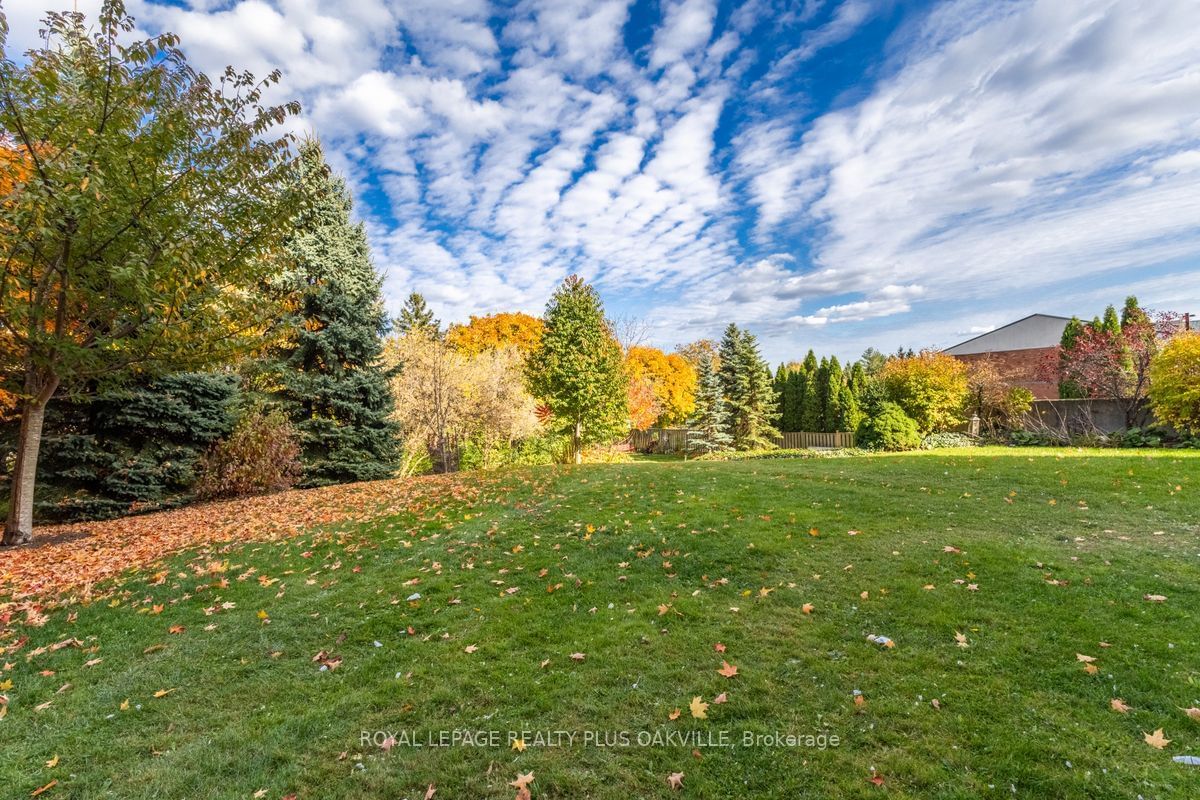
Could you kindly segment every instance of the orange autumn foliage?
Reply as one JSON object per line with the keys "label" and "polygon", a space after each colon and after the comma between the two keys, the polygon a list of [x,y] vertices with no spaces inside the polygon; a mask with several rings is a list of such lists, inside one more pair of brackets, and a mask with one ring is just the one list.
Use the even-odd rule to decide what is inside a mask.
{"label": "orange autumn foliage", "polygon": [[485,351],[514,346],[524,358],[540,344],[544,328],[543,320],[520,312],[507,313],[498,313],[480,317],[472,315],[466,325],[457,324],[451,326],[447,334],[447,340],[451,346],[467,356],[473,356]]}
{"label": "orange autumn foliage", "polygon": [[[632,384],[644,381],[649,385],[662,422],[666,424],[681,424],[695,409],[696,371],[681,354],[665,354],[658,348],[635,346],[630,348],[626,356],[625,368]],[[631,390],[630,402],[632,407],[634,398]]]}

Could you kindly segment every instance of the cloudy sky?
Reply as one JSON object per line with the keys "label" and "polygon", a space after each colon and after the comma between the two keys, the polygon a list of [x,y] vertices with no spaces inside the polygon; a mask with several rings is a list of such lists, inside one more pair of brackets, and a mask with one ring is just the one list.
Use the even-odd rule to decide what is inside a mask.
{"label": "cloudy sky", "polygon": [[[750,0],[739,4],[712,0],[192,0],[127,0],[143,31],[176,31],[193,63],[210,72],[231,64],[260,73],[283,69],[283,93],[304,103],[300,127],[321,137],[331,161],[350,180],[394,311],[411,289],[423,292],[444,322],[499,310],[540,312],[554,286],[571,271],[597,283],[611,315],[645,320],[654,342],[665,347],[718,333],[732,320],[758,332],[772,361],[800,356],[809,348],[854,357],[865,347],[946,345],[1032,312],[1091,315],[1132,292],[1151,306],[1200,313],[1200,7],[1195,0]],[[0,0],[10,19],[10,51],[32,46],[43,9],[69,0]]]}

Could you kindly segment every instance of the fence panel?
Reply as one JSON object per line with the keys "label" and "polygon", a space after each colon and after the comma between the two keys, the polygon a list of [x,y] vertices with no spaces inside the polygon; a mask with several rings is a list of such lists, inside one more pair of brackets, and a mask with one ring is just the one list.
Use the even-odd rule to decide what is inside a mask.
{"label": "fence panel", "polygon": [[[689,430],[681,428],[651,428],[643,431],[636,430],[631,433],[629,446],[638,451],[651,451],[669,453],[684,452],[687,447]],[[854,432],[786,432],[772,441],[776,446],[787,449],[830,448],[853,448],[855,444]]]}

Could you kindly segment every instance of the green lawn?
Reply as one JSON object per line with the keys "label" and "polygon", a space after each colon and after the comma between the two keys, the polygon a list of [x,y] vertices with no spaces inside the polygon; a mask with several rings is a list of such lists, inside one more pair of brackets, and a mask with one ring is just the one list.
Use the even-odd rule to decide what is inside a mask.
{"label": "green lawn", "polygon": [[[1171,763],[1172,755],[1200,754],[1200,724],[1182,711],[1200,703],[1200,453],[991,449],[855,458],[708,463],[665,460],[515,472],[473,505],[453,501],[421,517],[399,516],[312,532],[301,539],[178,556],[161,583],[137,575],[110,601],[53,611],[43,628],[14,625],[0,645],[28,635],[29,643],[0,659],[9,702],[0,727],[0,783],[5,797],[23,797],[56,779],[43,798],[251,798],[422,798],[431,783],[440,798],[514,797],[509,781],[532,771],[534,798],[859,798],[1194,798],[1200,796],[1200,768]],[[745,744],[746,733],[837,737],[837,747]],[[499,745],[430,747],[430,739],[452,731],[495,732]],[[393,748],[362,743],[362,731],[395,733]],[[1159,751],[1142,740],[1159,727],[1172,742]],[[530,731],[523,753],[508,746],[508,731]],[[697,695],[709,704],[706,720],[693,718],[688,705]],[[313,659],[321,650],[341,662],[323,672]],[[30,656],[38,648],[72,638],[81,644]],[[866,641],[869,634],[889,636],[894,649]],[[684,772],[681,791],[666,785],[673,772]],[[723,659],[739,669],[731,679],[719,674]],[[1124,715],[1109,707],[1115,697],[1131,706]]]}

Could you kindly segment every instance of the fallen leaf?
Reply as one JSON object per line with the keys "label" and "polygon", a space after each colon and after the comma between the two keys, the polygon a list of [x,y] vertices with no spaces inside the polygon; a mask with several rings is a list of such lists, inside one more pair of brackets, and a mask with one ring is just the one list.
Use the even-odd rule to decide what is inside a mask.
{"label": "fallen leaf", "polygon": [[511,749],[520,752],[524,752],[527,746],[523,739],[514,739],[511,745]]}
{"label": "fallen leaf", "polygon": [[1164,603],[1168,597],[1158,594],[1147,594],[1143,596],[1143,599],[1151,602],[1160,603]]}
{"label": "fallen leaf", "polygon": [[31,792],[29,796],[34,797],[39,796],[52,788],[58,784],[58,780],[54,779],[47,784]]}
{"label": "fallen leaf", "polygon": [[810,614],[814,611],[814,607],[812,603],[804,603],[801,610],[805,614]]}
{"label": "fallen leaf", "polygon": [[509,785],[520,790],[521,789],[527,789],[528,785],[534,781],[534,773],[531,771],[524,774],[518,773],[517,778],[509,783]]}
{"label": "fallen leaf", "polygon": [[707,717],[706,711],[709,705],[708,703],[703,702],[700,696],[695,696],[689,705],[690,711],[693,717],[699,719],[706,719]]}
{"label": "fallen leaf", "polygon": [[726,703],[728,699],[726,693],[722,692],[713,698],[712,704],[722,704]]}
{"label": "fallen leaf", "polygon": [[738,667],[730,664],[728,662],[722,661],[722,667],[716,671],[726,678],[730,678],[738,674]]}
{"label": "fallen leaf", "polygon": [[153,697],[157,698],[161,698],[166,696],[175,691],[177,688],[172,688],[170,689],[161,689],[154,692]]}
{"label": "fallen leaf", "polygon": [[1110,700],[1110,706],[1113,710],[1123,714],[1128,712],[1131,708],[1124,701],[1118,698],[1114,698]]}
{"label": "fallen leaf", "polygon": [[726,646],[722,643],[718,642],[714,644],[714,650],[719,653],[723,653],[726,652]]}
{"label": "fallen leaf", "polygon": [[428,787],[424,796],[424,800],[432,800],[436,791],[435,784],[431,783]]}
{"label": "fallen leaf", "polygon": [[475,653],[478,649],[477,645],[472,644],[464,648],[464,652],[470,654]]}
{"label": "fallen leaf", "polygon": [[666,779],[669,787],[673,790],[678,790],[682,788],[682,783],[684,776],[684,772],[676,772],[668,775]]}
{"label": "fallen leaf", "polygon": [[45,762],[45,766],[48,768],[53,768],[57,766],[59,762],[59,757],[56,753],[51,759]]}
{"label": "fallen leaf", "polygon": [[1165,739],[1162,727],[1155,730],[1152,734],[1143,732],[1145,742],[1156,749],[1163,749],[1173,740]]}
{"label": "fallen leaf", "polygon": [[681,713],[680,709],[676,708],[671,711],[668,715],[668,719],[672,721],[676,720],[680,717]]}
{"label": "fallen leaf", "polygon": [[1191,719],[1195,721],[1200,722],[1200,708],[1196,707],[1191,707],[1186,709],[1182,709],[1187,716]]}
{"label": "fallen leaf", "polygon": [[1095,657],[1093,657],[1080,653],[1076,653],[1077,660],[1081,662],[1090,663],[1096,661]]}
{"label": "fallen leaf", "polygon": [[969,644],[966,635],[960,632],[956,631],[954,637],[958,647],[963,648],[968,648]]}
{"label": "fallen leaf", "polygon": [[571,653],[570,658],[577,662],[582,662],[587,656],[581,652]]}

